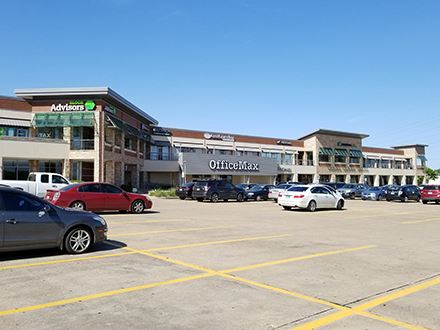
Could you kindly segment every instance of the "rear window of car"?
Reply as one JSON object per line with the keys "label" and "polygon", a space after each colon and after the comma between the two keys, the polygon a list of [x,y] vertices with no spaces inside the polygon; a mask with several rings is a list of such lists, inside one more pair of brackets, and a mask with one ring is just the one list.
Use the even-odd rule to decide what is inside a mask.
{"label": "rear window of car", "polygon": [[279,189],[285,189],[289,187],[291,185],[285,184],[282,184],[278,185],[274,188]]}
{"label": "rear window of car", "polygon": [[440,190],[440,186],[436,186],[432,185],[434,186],[426,186],[422,189],[425,190]]}
{"label": "rear window of car", "polygon": [[72,184],[68,185],[60,189],[60,191],[68,191],[75,188],[79,186],[79,184]]}
{"label": "rear window of car", "polygon": [[292,188],[288,189],[288,191],[293,192],[303,192],[307,190],[309,188],[307,187],[303,187],[293,186],[295,187],[290,187]]}
{"label": "rear window of car", "polygon": [[188,183],[181,186],[184,187],[189,187],[189,188],[193,186],[195,184],[193,183]]}
{"label": "rear window of car", "polygon": [[209,182],[196,182],[194,186],[197,187],[204,187],[209,185]]}

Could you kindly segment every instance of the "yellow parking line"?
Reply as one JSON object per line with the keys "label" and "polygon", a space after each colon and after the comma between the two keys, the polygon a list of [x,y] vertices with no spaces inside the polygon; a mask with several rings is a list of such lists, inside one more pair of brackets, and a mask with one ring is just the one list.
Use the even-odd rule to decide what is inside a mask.
{"label": "yellow parking line", "polygon": [[234,227],[232,226],[216,226],[214,227],[207,227],[189,228],[179,229],[165,230],[149,231],[143,232],[127,233],[112,235],[108,235],[111,237],[117,237],[136,236],[148,234],[170,233],[175,232],[183,232],[200,231],[216,229],[227,228]]}
{"label": "yellow parking line", "polygon": [[279,260],[262,263],[241,267],[234,268],[223,271],[225,273],[233,273],[253,269],[264,267],[278,265],[298,261],[306,260],[325,256],[329,256],[339,254],[352,252],[367,249],[374,248],[374,245],[367,245],[369,246],[364,246],[352,248],[344,249],[337,250],[324,252],[308,255],[297,257]]}
{"label": "yellow parking line", "polygon": [[318,319],[295,328],[300,330],[307,329],[314,329],[331,324],[335,322],[360,312],[364,312],[364,311],[406,296],[426,289],[440,284],[440,277],[436,277],[436,278],[395,291],[393,293],[377,298],[365,303],[358,306],[354,307],[350,310],[340,311]]}
{"label": "yellow parking line", "polygon": [[102,259],[106,258],[124,256],[132,254],[134,254],[137,252],[124,252],[122,253],[112,254],[108,254],[96,256],[84,257],[75,258],[58,260],[49,261],[33,263],[22,264],[6,266],[2,266],[0,267],[0,271],[2,270],[15,269],[31,267],[47,265],[51,265],[64,263],[68,263],[72,262],[89,260]]}
{"label": "yellow parking line", "polygon": [[440,218],[428,218],[428,219],[413,221],[406,221],[400,223],[402,224],[406,224],[404,225],[411,224],[415,224],[429,222],[436,221],[440,221]]}
{"label": "yellow parking line", "polygon": [[199,247],[213,245],[225,244],[239,242],[270,239],[279,238],[290,236],[292,235],[288,234],[284,234],[282,235],[265,236],[253,237],[248,237],[236,239],[227,240],[213,241],[200,243],[196,243],[183,245],[171,246],[167,246],[149,249],[146,251],[151,252],[160,251],[164,251],[194,247]]}
{"label": "yellow parking line", "polygon": [[107,221],[108,225],[111,226],[118,225],[137,224],[141,224],[160,223],[179,222],[186,222],[191,220],[185,220],[181,219],[179,220],[157,220],[139,221],[115,221]]}

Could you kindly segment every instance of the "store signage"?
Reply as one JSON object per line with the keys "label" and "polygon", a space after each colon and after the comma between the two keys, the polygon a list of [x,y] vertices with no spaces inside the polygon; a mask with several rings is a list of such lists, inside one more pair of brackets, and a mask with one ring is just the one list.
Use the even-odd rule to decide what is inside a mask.
{"label": "store signage", "polygon": [[293,144],[289,141],[285,140],[278,140],[277,143],[279,145],[291,145]]}
{"label": "store signage", "polygon": [[348,147],[356,147],[356,146],[355,144],[351,144],[342,142],[337,142],[337,146]]}
{"label": "store signage", "polygon": [[259,170],[259,164],[257,163],[250,163],[246,161],[237,161],[233,162],[224,160],[210,160],[209,163],[209,168],[212,170],[238,171],[254,172],[258,172]]}
{"label": "store signage", "polygon": [[55,112],[76,111],[91,111],[95,110],[96,106],[95,102],[92,100],[85,100],[87,101],[80,100],[76,100],[74,101],[69,101],[68,103],[62,104],[52,104],[51,109],[51,111]]}
{"label": "store signage", "polygon": [[208,140],[218,140],[228,142],[234,142],[235,140],[234,136],[221,134],[213,133],[204,133],[204,138]]}
{"label": "store signage", "polygon": [[114,107],[110,105],[105,105],[105,106],[104,110],[114,115],[118,114],[117,113],[117,109]]}

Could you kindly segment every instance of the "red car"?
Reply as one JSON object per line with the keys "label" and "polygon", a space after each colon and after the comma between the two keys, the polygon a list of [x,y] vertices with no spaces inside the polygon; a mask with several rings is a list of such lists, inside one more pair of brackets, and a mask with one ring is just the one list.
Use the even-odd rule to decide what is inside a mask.
{"label": "red car", "polygon": [[113,185],[105,183],[83,183],[79,184],[71,184],[59,190],[48,190],[45,197],[47,201],[57,206],[63,207],[67,207],[80,210],[99,211],[129,211],[137,214],[141,213],[146,209],[152,209],[152,201],[148,196],[134,193],[129,193]]}
{"label": "red car", "polygon": [[423,204],[428,204],[426,203],[431,202],[440,203],[440,186],[438,185],[426,185],[421,191],[421,197]]}

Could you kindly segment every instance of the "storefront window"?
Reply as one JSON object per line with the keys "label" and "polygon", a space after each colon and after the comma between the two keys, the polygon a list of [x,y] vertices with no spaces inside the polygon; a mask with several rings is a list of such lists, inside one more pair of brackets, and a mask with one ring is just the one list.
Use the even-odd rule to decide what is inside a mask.
{"label": "storefront window", "polygon": [[293,165],[293,155],[291,154],[285,154],[284,157],[283,164],[286,165]]}
{"label": "storefront window", "polygon": [[58,173],[62,173],[62,163],[61,161],[57,161],[49,160],[47,161],[39,161],[39,171],[41,172]]}
{"label": "storefront window", "polygon": [[350,163],[355,164],[359,164],[360,162],[360,158],[358,157],[350,157]]}
{"label": "storefront window", "polygon": [[25,160],[3,160],[3,179],[6,180],[26,180],[30,172],[29,161]]}
{"label": "storefront window", "polygon": [[233,151],[232,150],[228,150],[216,149],[216,153],[220,155],[233,155]]}
{"label": "storefront window", "polygon": [[319,154],[319,161],[322,162],[331,162],[330,155],[326,154]]}
{"label": "storefront window", "polygon": [[61,127],[38,127],[36,130],[36,137],[40,138],[57,139],[63,139],[63,128]]}
{"label": "storefront window", "polygon": [[346,161],[346,157],[344,156],[335,156],[335,162],[338,163],[345,163]]}
{"label": "storefront window", "polygon": [[73,127],[72,130],[71,149],[74,150],[93,150],[94,148],[94,128],[92,127]]}
{"label": "storefront window", "polygon": [[25,128],[16,127],[0,126],[0,136],[20,137],[28,137],[29,135],[29,129]]}

